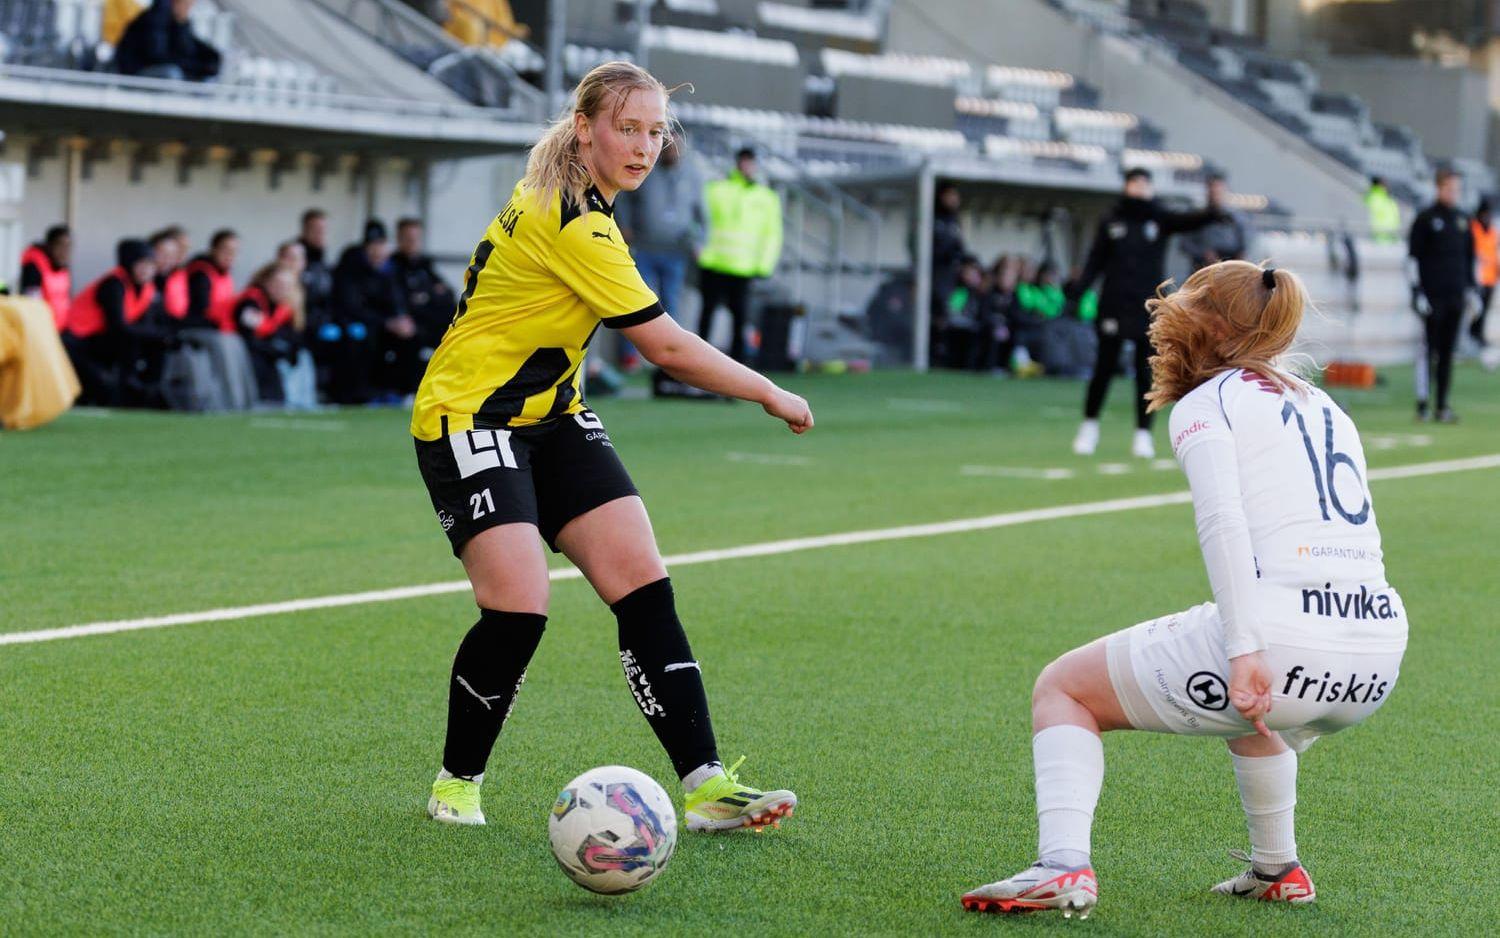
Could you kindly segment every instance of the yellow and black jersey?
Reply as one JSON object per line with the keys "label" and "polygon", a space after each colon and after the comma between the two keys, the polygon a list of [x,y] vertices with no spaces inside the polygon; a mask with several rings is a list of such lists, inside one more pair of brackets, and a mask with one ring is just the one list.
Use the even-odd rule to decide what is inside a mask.
{"label": "yellow and black jersey", "polygon": [[647,322],[665,311],[641,278],[605,199],[592,187],[587,193],[588,211],[584,214],[572,201],[556,195],[545,206],[533,191],[518,184],[506,206],[490,225],[472,257],[455,317],[430,361],[416,397],[410,432],[419,439],[431,441],[466,430],[524,427],[582,411],[581,372],[585,352],[600,323],[618,329]]}

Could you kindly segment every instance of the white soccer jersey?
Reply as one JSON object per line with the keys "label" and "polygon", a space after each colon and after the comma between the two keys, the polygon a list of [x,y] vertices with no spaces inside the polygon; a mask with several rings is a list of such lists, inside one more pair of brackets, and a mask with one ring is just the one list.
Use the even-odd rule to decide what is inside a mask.
{"label": "white soccer jersey", "polygon": [[[1260,642],[1341,651],[1400,651],[1406,644],[1407,624],[1400,597],[1386,582],[1378,525],[1367,481],[1366,459],[1354,423],[1324,391],[1298,381],[1295,390],[1286,393],[1258,374],[1238,369],[1219,374],[1182,398],[1172,410],[1170,426],[1174,454],[1187,469],[1189,453],[1214,441],[1234,447],[1228,485],[1233,486],[1235,470],[1254,563],[1254,583],[1238,612],[1242,628],[1259,633]],[[1215,563],[1233,557],[1233,551],[1212,552],[1205,539],[1205,559],[1215,582]],[[1196,503],[1200,503],[1200,482],[1189,469]],[[1230,654],[1244,653],[1251,645],[1244,640]]]}

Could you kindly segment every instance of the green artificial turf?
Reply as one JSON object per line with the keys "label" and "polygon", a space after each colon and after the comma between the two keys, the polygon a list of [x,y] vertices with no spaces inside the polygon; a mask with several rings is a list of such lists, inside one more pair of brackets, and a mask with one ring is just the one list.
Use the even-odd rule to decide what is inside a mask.
{"label": "green artificial turf", "polygon": [[[1094,838],[1103,901],[1089,922],[967,915],[957,895],[1031,862],[1035,838],[1027,706],[1033,676],[1053,656],[1092,637],[1208,598],[1188,505],[677,567],[673,572],[682,615],[704,669],[724,756],[750,755],[741,775],[751,784],[795,788],[803,805],[780,832],[683,840],[670,867],[647,891],[621,898],[594,897],[566,881],[548,854],[546,812],[565,781],[593,765],[627,763],[669,783],[670,769],[621,680],[612,618],[580,579],[554,583],[549,630],[485,780],[488,828],[450,830],[422,816],[441,744],[448,664],[474,610],[462,594],[0,647],[0,934],[321,933],[747,935],[1088,933],[1100,935],[1485,933],[1493,926],[1495,847],[1496,538],[1498,469],[1372,483],[1391,578],[1412,618],[1411,647],[1391,702],[1367,725],[1318,743],[1302,761],[1298,842],[1321,895],[1312,909],[1267,908],[1204,894],[1239,868],[1224,853],[1246,842],[1228,757],[1219,742],[1132,734],[1106,738],[1108,770]],[[459,579],[416,472],[403,412],[360,410],[298,417],[75,413],[38,432],[0,434],[0,633]],[[892,373],[791,379],[815,406],[818,428],[797,439],[747,405],[600,399],[594,402],[647,501],[667,554],[1182,490],[1179,471],[1130,460],[1126,391],[1117,387],[1098,458],[1069,454],[1081,388],[1075,384]],[[1405,374],[1372,391],[1338,393],[1362,429],[1372,467],[1500,453],[1500,379],[1466,367],[1458,376],[1459,427],[1414,426]]]}

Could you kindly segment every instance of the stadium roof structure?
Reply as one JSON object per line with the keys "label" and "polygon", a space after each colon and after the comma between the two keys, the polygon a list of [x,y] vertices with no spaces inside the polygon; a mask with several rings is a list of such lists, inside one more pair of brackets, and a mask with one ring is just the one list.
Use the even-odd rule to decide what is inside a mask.
{"label": "stadium roof structure", "polygon": [[532,144],[541,130],[535,122],[516,121],[509,115],[459,102],[381,98],[315,91],[277,94],[237,86],[127,77],[113,74],[18,66],[0,66],[0,103],[5,111],[4,131],[45,135],[120,136],[138,140],[172,140],[186,143],[321,151],[378,150],[382,155],[423,159],[451,158],[512,150]]}

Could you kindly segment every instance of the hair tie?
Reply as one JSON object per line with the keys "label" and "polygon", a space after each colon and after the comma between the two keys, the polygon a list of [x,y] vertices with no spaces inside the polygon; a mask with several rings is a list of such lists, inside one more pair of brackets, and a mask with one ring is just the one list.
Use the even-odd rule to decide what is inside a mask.
{"label": "hair tie", "polygon": [[1268,267],[1263,270],[1262,275],[1262,282],[1266,289],[1273,290],[1277,287],[1275,278],[1276,268],[1272,267]]}

